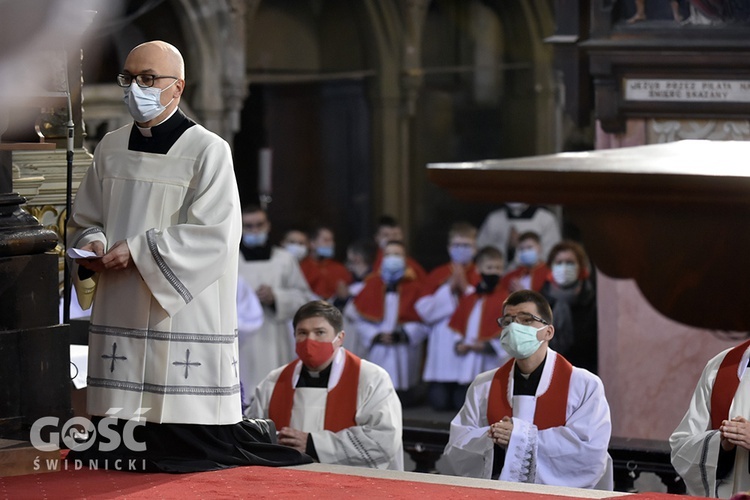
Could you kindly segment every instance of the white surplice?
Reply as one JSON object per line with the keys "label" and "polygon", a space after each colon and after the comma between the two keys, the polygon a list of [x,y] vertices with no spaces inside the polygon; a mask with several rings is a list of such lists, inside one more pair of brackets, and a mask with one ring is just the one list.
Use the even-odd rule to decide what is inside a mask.
{"label": "white surplice", "polygon": [[[613,489],[612,463],[607,451],[611,432],[610,412],[601,380],[586,370],[574,367],[571,378],[564,426],[540,430],[532,423],[537,398],[549,389],[557,354],[549,349],[535,397],[522,400],[507,396],[513,394],[513,369],[510,376],[506,396],[513,410],[513,429],[499,480],[585,488]],[[465,403],[451,423],[449,441],[444,452],[445,459],[455,475],[491,479],[495,446],[488,435],[487,403],[492,380],[497,370],[492,370],[479,375],[469,387]]]}
{"label": "white surplice", "polygon": [[[415,321],[398,324],[399,301],[399,292],[387,292],[384,299],[384,312],[382,322],[372,322],[360,317],[356,324],[357,333],[361,344],[366,352],[366,358],[386,370],[391,377],[394,387],[398,390],[406,390],[418,384],[422,347],[428,331],[425,325]],[[379,343],[373,344],[373,340],[380,332],[392,332],[400,325],[408,337],[408,342],[387,345]]]}
{"label": "white surplice", "polygon": [[[345,349],[339,349],[332,365],[328,388],[295,388],[292,410],[289,427],[310,433],[319,459],[321,463],[368,467],[382,469],[403,470],[402,419],[402,407],[388,375],[381,367],[361,359],[355,418],[356,426],[336,432],[324,430],[327,395],[339,382],[344,368]],[[255,396],[247,414],[251,418],[268,418],[269,404],[277,381],[284,367],[271,372],[256,389]],[[292,379],[292,386],[296,386],[303,363],[297,362]]]}
{"label": "white surplice", "polygon": [[354,282],[348,286],[350,297],[343,309],[342,313],[344,330],[346,334],[344,340],[343,347],[352,353],[359,357],[366,357],[366,351],[361,344],[359,335],[356,326],[359,316],[354,305],[354,299],[364,287],[364,280],[358,282]]}
{"label": "white surplice", "polygon": [[93,162],[77,192],[68,229],[69,246],[79,248],[93,241],[102,241],[108,250],[117,241],[126,240],[135,265],[125,270],[103,272],[99,277],[91,318],[89,340],[88,413],[104,416],[111,408],[121,420],[136,417],[146,409],[145,420],[156,423],[233,424],[241,420],[237,364],[236,309],[237,258],[241,231],[241,213],[230,148],[224,140],[197,124],[187,129],[165,155],[128,150],[132,123],[105,136],[96,149]]}
{"label": "white surplice", "polygon": [[[431,382],[456,382],[458,378],[459,357],[455,352],[456,334],[447,326],[458,304],[458,299],[452,291],[449,283],[444,283],[433,294],[424,296],[417,300],[415,304],[415,309],[429,330],[425,363],[423,374],[423,380]],[[469,287],[469,293],[473,292],[473,287]]]}
{"label": "white surplice", "polygon": [[291,320],[298,309],[314,297],[301,271],[296,257],[284,249],[273,246],[269,260],[246,260],[240,255],[239,262],[239,274],[246,284],[254,290],[265,284],[272,288],[275,298],[274,307],[263,306],[264,321],[260,327],[252,330],[240,329],[239,334],[240,375],[244,392],[244,405],[249,404],[256,386],[272,370],[290,362],[296,358]]}
{"label": "white surplice", "polygon": [[[479,374],[502,366],[510,357],[503,348],[498,337],[488,340],[493,352],[483,352],[469,351],[458,357],[457,374],[457,382],[461,384],[470,384]],[[480,295],[469,316],[464,337],[453,331],[454,341],[466,344],[473,344],[477,342],[479,337],[479,332],[485,298]]]}
{"label": "white surplice", "polygon": [[[688,494],[706,497],[728,498],[737,493],[750,490],[750,474],[748,470],[748,450],[737,445],[733,468],[725,478],[717,480],[716,476],[720,445],[720,431],[711,429],[711,416],[710,409],[712,389],[720,366],[729,349],[727,349],[710,360],[704,369],[695,390],[686,414],[670,438],[672,465],[685,482]],[[743,355],[738,367],[739,386],[729,410],[729,419],[740,416],[750,419],[750,373],[747,369],[750,352],[749,348]]]}

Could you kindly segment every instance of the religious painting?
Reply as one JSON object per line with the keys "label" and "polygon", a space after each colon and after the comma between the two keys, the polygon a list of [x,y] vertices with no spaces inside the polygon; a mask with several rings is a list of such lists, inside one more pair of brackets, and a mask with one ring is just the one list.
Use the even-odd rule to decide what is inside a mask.
{"label": "religious painting", "polygon": [[719,26],[745,24],[750,25],[750,3],[746,0],[619,0],[615,8],[616,25],[637,26],[660,28],[675,28],[693,26]]}

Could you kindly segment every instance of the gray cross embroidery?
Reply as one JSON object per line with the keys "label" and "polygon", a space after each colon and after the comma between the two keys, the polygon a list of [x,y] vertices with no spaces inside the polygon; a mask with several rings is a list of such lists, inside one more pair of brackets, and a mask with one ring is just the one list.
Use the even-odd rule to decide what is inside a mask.
{"label": "gray cross embroidery", "polygon": [[192,366],[201,366],[201,362],[190,362],[190,350],[186,348],[186,357],[185,361],[177,361],[172,364],[176,366],[183,365],[185,366],[185,379],[187,379],[189,374],[189,368]]}
{"label": "gray cross embroidery", "polygon": [[233,360],[232,364],[234,368],[235,373],[235,377],[237,377],[238,376],[237,371],[237,365],[238,361],[237,360],[233,358]]}
{"label": "gray cross embroidery", "polygon": [[128,358],[124,356],[116,356],[117,344],[116,342],[113,342],[112,349],[112,354],[110,355],[104,354],[100,356],[104,359],[111,359],[110,372],[113,372],[115,367],[115,360],[125,360]]}

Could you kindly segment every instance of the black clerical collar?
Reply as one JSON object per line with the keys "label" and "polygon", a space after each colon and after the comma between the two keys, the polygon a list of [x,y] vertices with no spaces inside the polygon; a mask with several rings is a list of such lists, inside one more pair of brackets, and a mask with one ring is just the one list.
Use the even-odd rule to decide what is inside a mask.
{"label": "black clerical collar", "polygon": [[327,388],[333,363],[331,363],[323,370],[317,373],[317,376],[313,376],[309,370],[303,364],[296,387]]}
{"label": "black clerical collar", "polygon": [[196,123],[184,115],[178,107],[171,117],[159,124],[150,128],[151,137],[147,137],[143,135],[136,124],[133,125],[129,139],[128,150],[159,154],[166,154],[186,130],[196,124]]}
{"label": "black clerical collar", "polygon": [[517,365],[514,368],[514,389],[513,391],[514,395],[529,395],[534,396],[538,387],[546,360],[546,355],[544,359],[540,364],[527,378],[523,376]]}
{"label": "black clerical collar", "polygon": [[248,247],[242,243],[240,245],[240,249],[246,261],[270,260],[272,249],[271,245],[267,244],[263,246],[255,247]]}

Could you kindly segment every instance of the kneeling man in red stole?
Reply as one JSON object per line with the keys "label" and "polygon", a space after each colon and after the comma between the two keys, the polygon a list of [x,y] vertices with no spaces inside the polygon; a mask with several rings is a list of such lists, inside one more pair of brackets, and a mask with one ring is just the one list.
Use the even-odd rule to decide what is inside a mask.
{"label": "kneeling man in red stole", "polygon": [[246,414],[273,420],[278,430],[278,442],[306,453],[321,463],[358,466],[383,469],[403,470],[402,408],[388,373],[380,367],[356,356],[342,348],[344,338],[343,317],[338,309],[325,301],[313,301],[302,306],[294,316],[293,323],[298,359],[271,372],[256,388],[255,397]]}
{"label": "kneeling man in red stole", "polygon": [[551,308],[543,296],[531,290],[522,290],[513,293],[505,300],[498,323],[502,330],[500,344],[512,358],[501,367],[479,374],[469,387],[464,405],[451,423],[449,441],[443,454],[456,475],[516,482],[613,490],[612,460],[608,453],[611,430],[610,411],[601,380],[588,370],[572,366],[564,357],[547,347],[554,334]]}

